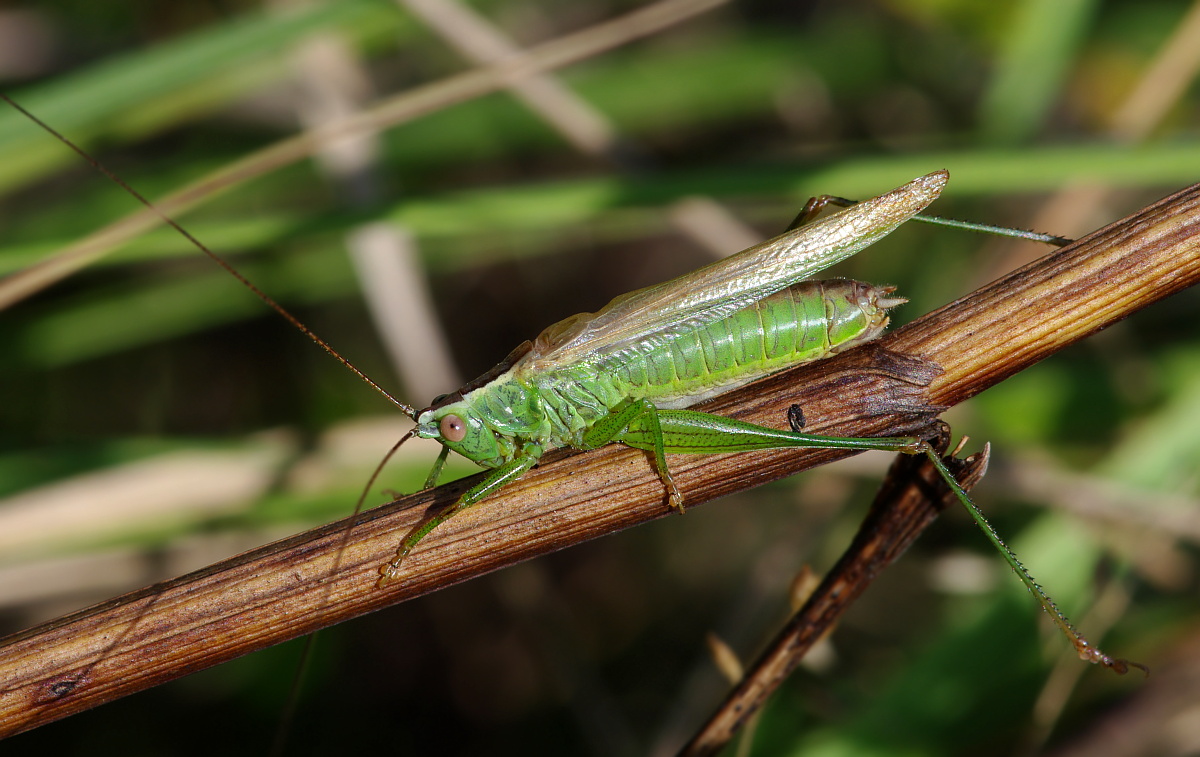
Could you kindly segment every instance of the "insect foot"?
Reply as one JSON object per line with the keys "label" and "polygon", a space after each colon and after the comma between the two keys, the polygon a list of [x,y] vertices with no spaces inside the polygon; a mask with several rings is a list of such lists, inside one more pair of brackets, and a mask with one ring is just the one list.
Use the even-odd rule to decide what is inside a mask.
{"label": "insect foot", "polygon": [[399,574],[399,566],[403,559],[407,555],[407,551],[402,548],[402,552],[398,552],[398,556],[390,562],[379,568],[380,577],[376,584],[377,588],[383,588],[398,580]]}

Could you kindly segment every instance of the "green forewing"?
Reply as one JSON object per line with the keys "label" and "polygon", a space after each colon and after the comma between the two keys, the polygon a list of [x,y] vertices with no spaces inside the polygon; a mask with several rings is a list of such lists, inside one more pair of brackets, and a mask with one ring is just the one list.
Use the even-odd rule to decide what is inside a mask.
{"label": "green forewing", "polygon": [[522,362],[527,370],[542,371],[582,363],[617,365],[632,352],[643,354],[661,347],[685,332],[730,315],[864,249],[928,206],[940,193],[949,178],[944,170],[925,175],[888,193],[853,206],[673,280],[622,295],[596,313],[580,313],[546,328],[538,337],[530,354]]}

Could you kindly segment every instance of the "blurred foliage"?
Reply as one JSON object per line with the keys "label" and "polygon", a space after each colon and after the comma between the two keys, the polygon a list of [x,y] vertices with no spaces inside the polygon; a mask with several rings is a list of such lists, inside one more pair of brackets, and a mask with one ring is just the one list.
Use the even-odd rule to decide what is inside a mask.
{"label": "blurred foliage", "polygon": [[[1077,185],[1111,190],[1082,216],[1040,230],[1079,235],[1196,179],[1200,160],[1196,87],[1190,85],[1142,140],[1113,136],[1112,116],[1183,21],[1187,2],[1147,0],[884,1],[737,3],[561,72],[563,81],[613,123],[634,159],[620,163],[583,156],[510,96],[500,92],[436,112],[382,134],[374,200],[361,205],[311,163],[289,166],[207,202],[179,220],[376,379],[395,384],[356,285],[343,236],[371,219],[401,222],[415,235],[452,351],[465,376],[482,372],[548,323],[706,262],[705,254],[673,229],[663,208],[687,196],[709,195],[769,236],[812,194],[867,197],[942,166],[953,176],[938,214],[1024,228],[1055,190]],[[340,627],[319,640],[288,753],[666,754],[707,716],[724,689],[703,651],[703,633],[712,628],[749,657],[782,616],[789,577],[804,563],[827,569],[852,533],[873,485],[845,473],[812,474],[510,570]],[[346,515],[377,453],[370,446],[350,463],[325,458],[330,432],[389,408],[171,231],[160,229],[1,315],[0,491],[9,494],[97,479],[170,454],[266,455],[268,479],[259,497],[212,512],[14,538],[0,561],[0,588],[21,570],[126,550],[145,557],[126,585],[51,584],[2,595],[7,631],[166,576],[178,545],[237,534],[237,547]],[[948,415],[959,431],[996,443],[996,463],[978,498],[1052,596],[1091,634],[1087,609],[1105,585],[1130,599],[1101,645],[1112,653],[1168,667],[1197,629],[1192,530],[1146,526],[1195,517],[1200,404],[1195,293],[1184,293],[1008,381]],[[381,97],[470,67],[402,7],[378,0],[296,4],[40,0],[0,11],[4,89],[152,199],[298,131],[302,97],[295,51],[314,35],[331,35],[349,48]],[[824,668],[799,672],[765,711],[753,754],[1036,754],[1088,742],[1137,705],[1150,683],[1069,668],[1085,675],[1061,712],[1035,704],[1066,644],[1039,631],[1036,608],[962,516],[950,515],[867,593],[832,639],[837,657]],[[299,647],[287,644],[13,739],[12,753],[264,754],[296,666]],[[0,111],[0,272],[15,272],[134,209],[131,199],[17,113]],[[911,224],[834,273],[896,285],[909,300],[898,321],[927,312],[1040,252]],[[475,7],[524,45],[627,11],[631,3],[490,0]],[[1042,512],[1066,500],[1078,511],[1090,498],[1068,486],[1051,495],[1027,482],[1028,471],[1077,473],[1087,485],[1136,505],[1104,520]],[[433,455],[411,456],[385,484],[406,491],[418,487]],[[1186,753],[1189,736],[1147,737],[1143,753]],[[974,584],[943,572],[973,554],[987,566]]]}

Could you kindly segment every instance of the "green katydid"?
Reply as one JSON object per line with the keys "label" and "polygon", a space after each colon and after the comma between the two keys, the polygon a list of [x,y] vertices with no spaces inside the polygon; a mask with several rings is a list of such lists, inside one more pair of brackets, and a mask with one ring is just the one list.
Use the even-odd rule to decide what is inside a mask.
{"label": "green katydid", "polygon": [[[615,441],[650,452],[670,506],[682,510],[683,500],[673,481],[664,455],[721,453],[793,447],[891,451],[926,455],[1006,561],[1084,658],[1124,673],[1131,663],[1105,655],[1082,638],[1011,553],[929,444],[915,437],[828,437],[766,427],[684,408],[799,363],[818,360],[877,337],[888,324],[887,310],[905,301],[892,295],[893,289],[846,280],[804,281],[808,276],[861,251],[925,209],[944,189],[949,173],[940,170],[820,220],[805,223],[773,239],[671,281],[619,296],[598,312],[575,315],[545,329],[534,342],[521,345],[493,370],[421,411],[395,399],[288,312],[171,219],[161,217],[309,337],[400,408],[418,424],[396,446],[413,436],[436,439],[444,446],[425,485],[434,485],[449,451],[456,451],[492,471],[446,510],[420,524],[402,540],[395,559],[381,569],[380,586],[396,580],[402,559],[439,524],[522,475],[548,450],[566,446],[589,450]],[[58,137],[156,213],[155,207],[43,122],[0,93],[4,99]]]}
{"label": "green katydid", "polygon": [[529,471],[546,450],[566,446],[590,450],[615,441],[650,452],[671,507],[682,511],[684,503],[667,467],[666,454],[708,454],[795,447],[893,451],[927,455],[985,534],[1084,658],[1124,673],[1131,663],[1105,655],[1083,639],[1005,545],[927,441],[912,437],[827,437],[770,428],[684,408],[793,365],[818,360],[877,337],[888,323],[887,309],[905,301],[892,295],[893,289],[852,281],[804,281],[806,277],[861,251],[925,209],[944,189],[949,173],[943,170],[923,176],[890,192],[815,221],[674,280],[619,296],[598,312],[578,314],[548,327],[532,343],[526,342],[485,375],[418,412],[405,408],[418,425],[406,437],[434,438],[444,447],[425,485],[432,487],[450,450],[492,470],[449,508],[424,521],[404,538],[393,561],[381,569],[381,587],[398,579],[401,561],[432,529]]}
{"label": "green katydid", "polygon": [[925,208],[944,188],[949,175],[942,171],[919,178],[893,191],[795,229],[671,281],[620,296],[598,312],[578,314],[548,327],[532,343],[526,342],[486,375],[416,414],[413,436],[436,439],[444,450],[426,484],[433,485],[447,453],[452,450],[493,471],[447,510],[426,521],[403,540],[395,560],[382,570],[381,585],[394,580],[401,560],[436,526],[529,470],[546,450],[564,446],[589,450],[616,441],[651,452],[672,508],[683,510],[683,500],[672,480],[664,454],[716,453],[796,446],[921,451],[914,438],[830,438],[776,430],[682,409],[792,365],[818,360],[879,336],[888,321],[887,309],[905,301],[891,296],[892,289],[851,281],[802,281],[808,276],[859,252]]}

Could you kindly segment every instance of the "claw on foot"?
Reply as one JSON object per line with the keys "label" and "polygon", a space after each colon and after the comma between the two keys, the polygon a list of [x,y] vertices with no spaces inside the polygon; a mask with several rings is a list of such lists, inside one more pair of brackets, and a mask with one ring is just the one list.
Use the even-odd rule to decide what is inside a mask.
{"label": "claw on foot", "polygon": [[400,565],[409,552],[408,548],[402,546],[398,551],[396,557],[390,562],[379,569],[380,577],[377,582],[377,588],[383,588],[399,579]]}
{"label": "claw on foot", "polygon": [[1120,658],[1111,657],[1085,643],[1077,648],[1080,659],[1086,662],[1102,665],[1118,674],[1123,675],[1127,673],[1131,667],[1141,670],[1147,678],[1150,673],[1149,668],[1143,664]]}
{"label": "claw on foot", "polygon": [[670,508],[681,514],[685,512],[685,508],[682,495],[674,485],[673,481],[668,481],[668,499]]}
{"label": "claw on foot", "polygon": [[377,582],[377,588],[383,588],[397,580],[398,568],[393,562],[379,568],[380,577]]}

